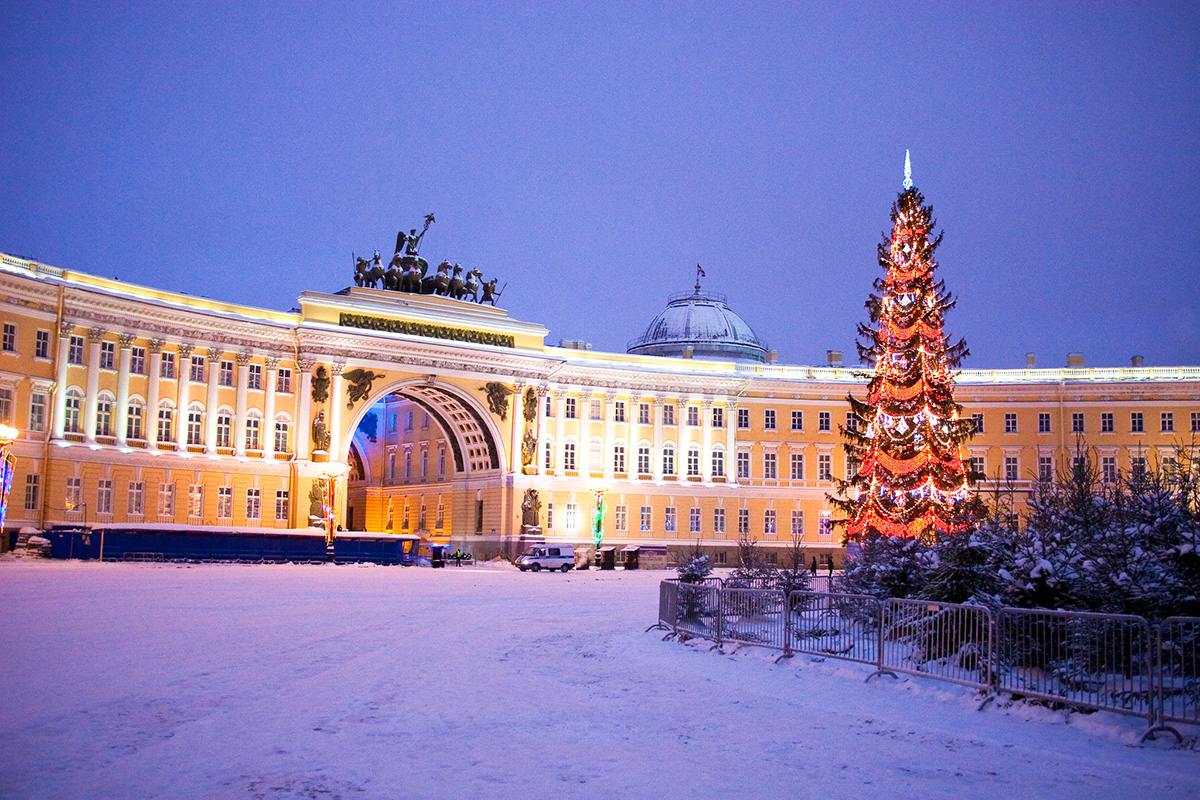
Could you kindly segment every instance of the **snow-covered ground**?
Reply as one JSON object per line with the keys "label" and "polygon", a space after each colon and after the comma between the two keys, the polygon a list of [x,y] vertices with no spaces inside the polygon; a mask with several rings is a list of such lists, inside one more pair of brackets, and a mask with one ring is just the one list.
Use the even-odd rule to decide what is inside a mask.
{"label": "snow-covered ground", "polygon": [[0,798],[656,798],[1085,798],[1200,797],[1200,754],[1160,743],[1137,748],[1138,721],[1107,715],[1065,715],[1020,705],[977,712],[971,692],[923,680],[861,682],[867,669],[799,658],[775,666],[771,654],[751,649],[723,657],[700,643],[681,645],[642,631],[654,620],[660,573],[521,574],[506,567],[427,569],[331,566],[178,566],[0,560]]}

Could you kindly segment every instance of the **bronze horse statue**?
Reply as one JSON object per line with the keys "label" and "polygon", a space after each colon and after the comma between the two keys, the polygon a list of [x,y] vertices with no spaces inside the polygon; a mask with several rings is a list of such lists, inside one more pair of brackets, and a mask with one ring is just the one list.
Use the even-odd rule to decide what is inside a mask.
{"label": "bronze horse statue", "polygon": [[375,288],[379,281],[385,277],[385,274],[378,251],[370,261],[359,256],[356,260],[354,273],[355,285],[362,287]]}
{"label": "bronze horse statue", "polygon": [[449,289],[450,277],[449,273],[452,267],[449,261],[443,261],[438,266],[434,275],[427,275],[421,279],[420,290],[422,294],[431,294],[446,295]]}

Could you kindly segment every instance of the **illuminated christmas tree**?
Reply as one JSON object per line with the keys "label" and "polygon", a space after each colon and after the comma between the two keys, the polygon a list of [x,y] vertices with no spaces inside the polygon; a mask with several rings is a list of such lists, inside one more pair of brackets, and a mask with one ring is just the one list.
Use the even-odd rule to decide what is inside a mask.
{"label": "illuminated christmas tree", "polygon": [[891,212],[892,230],[878,247],[879,264],[887,273],[874,281],[875,291],[866,302],[871,324],[859,325],[859,356],[872,370],[865,401],[849,396],[856,424],[842,427],[849,467],[847,480],[839,482],[839,496],[830,498],[844,513],[847,541],[859,541],[871,534],[929,539],[966,530],[978,510],[978,501],[968,486],[968,475],[961,456],[961,444],[972,435],[972,421],[962,418],[954,397],[954,371],[968,351],[963,340],[950,345],[943,329],[943,316],[956,303],[936,273],[935,251],[943,238],[921,193],[912,186],[910,161],[906,151],[904,184]]}

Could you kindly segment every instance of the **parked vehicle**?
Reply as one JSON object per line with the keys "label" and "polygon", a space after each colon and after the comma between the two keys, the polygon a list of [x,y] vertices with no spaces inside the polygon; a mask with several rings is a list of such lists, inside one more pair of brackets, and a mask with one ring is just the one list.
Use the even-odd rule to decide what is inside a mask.
{"label": "parked vehicle", "polygon": [[516,564],[521,571],[529,570],[536,572],[543,570],[558,570],[565,573],[573,568],[575,558],[573,545],[538,545],[518,558]]}

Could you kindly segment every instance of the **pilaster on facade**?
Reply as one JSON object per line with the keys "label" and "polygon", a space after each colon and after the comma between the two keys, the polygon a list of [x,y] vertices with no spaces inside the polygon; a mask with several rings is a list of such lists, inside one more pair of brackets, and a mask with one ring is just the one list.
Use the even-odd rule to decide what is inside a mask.
{"label": "pilaster on facade", "polygon": [[536,475],[545,475],[546,447],[546,398],[548,394],[548,387],[544,385],[539,385],[536,390],[537,402],[537,422],[536,435],[537,441],[534,458]]}
{"label": "pilaster on facade", "polygon": [[176,448],[181,453],[187,450],[188,417],[190,412],[189,405],[189,389],[191,382],[191,359],[194,349],[193,345],[185,343],[179,346],[179,362],[177,371],[175,428]]}
{"label": "pilaster on facade", "polygon": [[652,460],[652,470],[653,478],[656,483],[662,483],[664,478],[664,459],[665,455],[664,440],[664,423],[663,419],[664,409],[664,395],[656,393],[653,397],[653,424],[654,438],[651,456]]}
{"label": "pilaster on facade", "polygon": [[522,466],[522,430],[523,414],[522,409],[525,384],[519,381],[515,381],[511,414],[510,449],[510,458],[509,471],[514,475],[520,474]]}
{"label": "pilaster on facade", "polygon": [[[247,408],[249,377],[249,367],[253,354],[243,351],[236,354],[235,358],[237,367],[235,403],[235,416],[234,443],[235,455],[244,456],[246,452]],[[262,433],[260,427],[260,447]]]}
{"label": "pilaster on facade", "polygon": [[731,398],[726,401],[725,408],[725,433],[726,437],[725,450],[725,457],[726,485],[731,486],[737,486],[739,481],[736,463],[737,444],[736,439],[738,398]]}
{"label": "pilaster on facade", "polygon": [[63,319],[58,328],[59,337],[55,364],[56,372],[54,394],[54,406],[52,426],[52,439],[57,442],[63,442],[65,434],[65,430],[69,369],[69,340],[75,325],[69,320]]}
{"label": "pilaster on facade", "polygon": [[147,399],[145,408],[144,435],[148,449],[156,450],[158,446],[158,419],[159,415],[161,371],[163,340],[159,339],[151,339],[148,343],[149,360],[147,382]]}
{"label": "pilaster on facade", "polygon": [[131,348],[137,336],[131,333],[122,333],[119,337],[119,355],[115,417],[116,421],[115,437],[117,444],[123,446],[127,443],[129,408],[129,391],[131,356]]}
{"label": "pilaster on facade", "polygon": [[311,414],[312,370],[315,365],[313,361],[304,357],[298,358],[296,364],[299,375],[299,394],[297,400],[298,411],[295,427],[295,450],[298,459],[307,459],[311,456],[309,446],[310,438]]}
{"label": "pilaster on facade", "polygon": [[556,476],[562,476],[565,472],[565,439],[566,393],[565,389],[556,387],[553,391],[555,414],[555,425],[556,429],[554,445],[555,457],[553,467]]}
{"label": "pilaster on facade", "polygon": [[99,395],[100,363],[101,343],[105,332],[98,328],[91,328],[87,333],[88,347],[87,380],[84,400],[85,404],[84,431],[86,441],[93,444],[96,440],[97,432],[97,418]]}
{"label": "pilaster on facade", "polygon": [[329,452],[332,459],[337,460],[341,458],[341,443],[340,438],[341,420],[343,408],[344,380],[343,373],[346,365],[345,361],[338,361],[331,364],[330,368],[331,376],[331,384],[329,402],[329,429],[330,439]]}
{"label": "pilaster on facade", "polygon": [[267,459],[273,459],[276,451],[276,440],[275,433],[276,399],[279,359],[274,356],[268,356],[265,360],[265,376],[263,421],[261,434],[263,441],[261,442],[263,457]]}
{"label": "pilaster on facade", "polygon": [[603,474],[606,481],[612,481],[614,476],[614,458],[616,442],[615,437],[615,413],[616,393],[610,390],[603,393],[603,412],[604,416],[603,445],[601,451],[601,457],[603,461]]}

